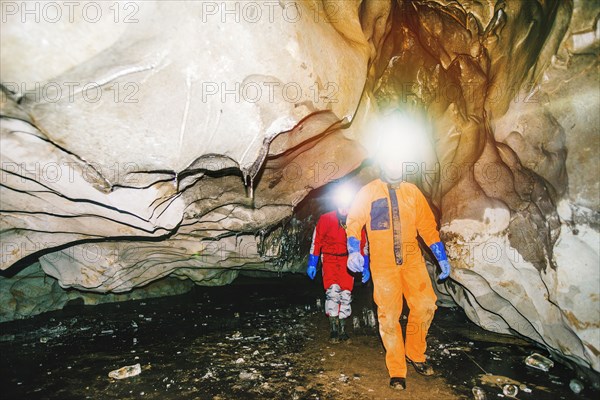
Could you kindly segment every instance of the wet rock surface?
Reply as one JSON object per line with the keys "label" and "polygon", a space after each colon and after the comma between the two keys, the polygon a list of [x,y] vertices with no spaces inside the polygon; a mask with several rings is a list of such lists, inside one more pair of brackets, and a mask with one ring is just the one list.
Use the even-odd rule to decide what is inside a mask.
{"label": "wet rock surface", "polygon": [[[3,88],[0,105],[1,207],[2,271],[39,261],[44,273],[57,279],[49,305],[66,300],[57,286],[104,293],[125,293],[169,275],[207,286],[231,283],[241,271],[299,272],[303,253],[287,239],[310,236],[313,224],[291,224],[300,203],[311,191],[354,171],[368,155],[366,149],[375,141],[366,128],[368,119],[386,106],[399,104],[426,113],[434,123],[428,164],[417,182],[439,213],[442,233],[455,272],[442,291],[463,307],[471,320],[490,331],[525,335],[584,368],[600,372],[599,270],[598,149],[599,104],[598,57],[600,38],[598,1],[526,0],[285,1],[273,2],[274,17],[253,21],[206,14],[205,2],[140,2],[135,24],[89,23],[80,19],[25,24],[18,14],[3,19],[1,45],[13,56],[1,58]],[[42,310],[43,292],[36,301],[8,305],[15,316]],[[103,96],[91,102],[83,88],[90,83]],[[56,88],[68,89],[70,83],[78,83],[73,95],[55,97]],[[116,96],[118,88],[125,97],[135,90],[134,102]],[[281,90],[288,85],[301,92],[297,97]],[[258,99],[242,89],[264,89]],[[101,3],[106,16],[112,5]],[[28,90],[38,84],[47,91]],[[291,23],[288,12],[300,17]]]}
{"label": "wet rock surface", "polygon": [[194,285],[191,281],[175,279],[168,277],[132,291],[118,294],[103,294],[63,289],[55,279],[45,274],[38,263],[34,263],[11,277],[0,277],[0,322],[26,318],[45,312],[61,309],[67,304],[79,304],[92,305],[175,295],[184,293],[190,290]]}
{"label": "wet rock surface", "polygon": [[[25,320],[0,324],[1,381],[4,399],[238,399],[396,399],[398,394],[389,389],[383,350],[376,330],[369,326],[367,315],[373,306],[369,285],[355,288],[354,314],[359,319],[350,330],[352,342],[333,345],[328,340],[327,321],[317,304],[323,293],[317,283],[308,283],[304,277],[287,277],[276,281],[244,279],[224,288],[196,288],[190,293],[173,297],[95,306],[73,306]],[[422,377],[409,368],[406,391],[401,396],[407,399],[470,399],[472,386],[480,386],[490,398],[497,398],[507,383],[521,387],[517,399],[577,399],[594,398],[598,393],[585,386],[578,396],[568,386],[576,373],[557,363],[548,373],[525,366],[524,359],[533,352],[542,350],[514,337],[489,333],[472,324],[459,309],[438,309],[430,334],[428,354],[437,374],[432,377]],[[107,377],[112,370],[140,363],[140,375],[118,380]]]}

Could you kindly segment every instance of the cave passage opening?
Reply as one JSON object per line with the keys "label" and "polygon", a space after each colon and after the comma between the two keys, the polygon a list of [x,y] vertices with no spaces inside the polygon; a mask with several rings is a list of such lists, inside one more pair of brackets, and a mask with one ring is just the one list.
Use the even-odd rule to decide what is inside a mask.
{"label": "cave passage opening", "polygon": [[[327,341],[322,276],[311,282],[303,273],[316,218],[331,209],[326,181],[333,176],[362,186],[379,174],[368,160],[356,168],[365,155],[355,150],[369,140],[353,130],[367,109],[398,107],[426,109],[434,125],[435,158],[414,181],[429,201],[439,223],[445,223],[459,273],[438,292],[439,307],[431,331],[430,356],[440,374],[428,382],[412,372],[406,398],[466,398],[477,385],[492,397],[501,395],[504,385],[516,385],[521,399],[596,398],[598,383],[598,162],[598,66],[599,20],[597,1],[362,1],[340,24],[334,14],[344,2],[322,2],[310,24],[260,25],[224,41],[221,27],[198,34],[197,20],[182,24],[181,16],[158,1],[143,12],[165,24],[134,24],[135,35],[123,34],[117,45],[68,29],[58,38],[98,41],[110,57],[96,57],[97,46],[80,46],[68,68],[51,56],[57,49],[38,47],[39,34],[23,35],[20,28],[1,36],[23,57],[3,57],[2,164],[3,225],[3,265],[19,262],[0,273],[0,352],[2,356],[1,385],[8,398],[154,398],[158,399],[331,398],[389,398],[382,348],[377,331],[371,284],[355,281],[350,345],[334,346]],[[269,70],[269,77],[251,75],[258,82],[310,76],[303,89],[325,88],[327,101],[254,103],[243,111],[239,103],[197,108],[197,76],[228,77]],[[133,68],[141,79],[136,87],[146,94],[135,106],[106,101],[42,102],[7,88],[17,82],[38,79],[112,79],[114,70],[129,75]],[[232,56],[269,60],[250,71],[235,61],[232,69],[201,69],[203,57],[241,43],[244,48]],[[548,353],[576,368],[558,364],[548,373],[524,367],[523,359],[532,352]],[[66,185],[28,167],[41,163],[75,166],[63,175],[79,179]],[[253,44],[268,42],[282,26],[281,37],[291,37],[286,58]],[[109,370],[136,363],[141,364],[141,374],[119,382],[107,377]],[[246,148],[236,136],[240,125],[251,131],[250,119],[266,124]],[[164,92],[164,85],[188,88],[166,105],[153,94]],[[472,244],[498,252],[467,260],[460,255]],[[339,58],[332,62],[308,45],[315,39]],[[125,69],[112,61],[121,59],[127,46],[134,50]],[[198,141],[188,128],[204,125],[207,140]],[[169,41],[157,34],[151,26],[173,27]],[[573,379],[585,382],[582,395],[574,395]],[[96,131],[119,131],[122,137],[96,135]],[[306,47],[299,67],[281,61],[295,60]],[[435,262],[427,263],[431,278],[437,275]],[[120,173],[109,169],[126,158]],[[73,214],[57,215],[55,210],[75,210]],[[479,329],[470,321],[505,335]],[[173,60],[159,59],[172,50]],[[189,2],[189,15],[199,2]],[[71,250],[86,254],[73,258]]]}

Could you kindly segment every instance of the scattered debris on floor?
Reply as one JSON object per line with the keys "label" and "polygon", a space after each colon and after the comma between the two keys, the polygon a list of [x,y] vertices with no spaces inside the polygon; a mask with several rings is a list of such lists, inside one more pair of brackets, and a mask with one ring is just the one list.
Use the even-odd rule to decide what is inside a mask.
{"label": "scattered debris on floor", "polygon": [[584,388],[584,386],[582,382],[576,379],[572,379],[569,384],[570,389],[576,394],[580,394],[581,392]]}
{"label": "scattered debris on floor", "polygon": [[486,396],[485,392],[481,387],[475,386],[472,389],[473,396],[474,400],[486,400]]}
{"label": "scattered debris on floor", "polygon": [[531,367],[539,369],[543,371],[548,372],[554,365],[553,361],[542,355],[537,353],[533,353],[525,359],[525,364]]}
{"label": "scattered debris on floor", "polygon": [[142,371],[141,366],[138,362],[137,364],[123,367],[112,371],[108,374],[109,378],[120,380],[139,375]]}
{"label": "scattered debris on floor", "polygon": [[[29,319],[0,324],[0,373],[4,399],[93,400],[115,399],[200,400],[258,399],[307,400],[327,399],[346,400],[393,399],[396,394],[390,391],[384,353],[378,334],[376,311],[370,293],[362,287],[355,290],[354,313],[350,332],[352,343],[331,344],[328,340],[328,322],[323,313],[321,289],[298,279],[285,284],[281,282],[211,288],[198,288],[189,293],[175,297],[87,307],[83,306],[49,313]],[[403,399],[431,400],[516,398],[520,400],[593,399],[598,392],[574,377],[572,371],[542,355],[539,349],[519,339],[486,332],[470,323],[461,310],[440,308],[430,329],[428,357],[437,374],[432,377],[422,377],[410,368]],[[552,374],[524,363],[532,355],[552,368]],[[404,316],[400,322],[404,327],[408,321]]]}

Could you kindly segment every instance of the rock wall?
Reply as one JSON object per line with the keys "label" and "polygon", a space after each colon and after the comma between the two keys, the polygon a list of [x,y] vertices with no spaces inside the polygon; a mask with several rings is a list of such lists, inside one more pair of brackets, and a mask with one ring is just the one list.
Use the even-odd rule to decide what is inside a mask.
{"label": "rock wall", "polygon": [[[306,217],[317,208],[301,202],[310,192],[352,172],[368,157],[372,136],[365,126],[379,109],[398,106],[425,113],[433,126],[432,155],[408,178],[418,183],[440,216],[442,234],[455,269],[451,280],[437,288],[462,306],[472,320],[489,330],[526,336],[578,364],[600,372],[599,250],[598,69],[600,5],[586,1],[472,1],[460,3],[442,0],[356,1],[310,0],[260,4],[234,3],[228,10],[216,2],[189,2],[173,7],[160,2],[133,3],[135,24],[106,18],[93,25],[84,17],[50,23],[5,17],[0,45],[12,54],[2,59],[1,144],[1,268],[7,271],[36,263],[62,287],[100,293],[123,293],[170,275],[208,286],[230,283],[240,272],[302,272],[305,243],[315,221]],[[61,48],[69,48],[68,57],[59,56]]]}
{"label": "rock wall", "polygon": [[599,345],[599,285],[598,184],[598,158],[585,156],[598,145],[598,76],[598,8],[587,2],[576,2],[574,12],[569,2],[499,2],[493,7],[485,2],[463,7],[450,3],[444,7],[432,2],[405,2],[395,10],[393,28],[374,67],[381,78],[373,83],[374,93],[382,107],[394,104],[426,110],[434,120],[437,158],[423,164],[414,176],[441,212],[441,231],[455,269],[451,280],[438,290],[452,296],[474,322],[489,330],[528,337],[575,362],[600,370]]}
{"label": "rock wall", "polygon": [[176,279],[169,277],[155,281],[144,287],[137,288],[129,292],[117,294],[109,293],[93,293],[74,290],[66,290],[61,287],[56,279],[49,276],[42,270],[39,263],[34,263],[10,278],[0,279],[0,322],[26,318],[48,311],[61,309],[68,304],[90,305],[168,296],[186,293],[195,285],[189,280]]}
{"label": "rock wall", "polygon": [[[268,233],[291,216],[294,206],[313,188],[349,172],[360,163],[360,150],[337,129],[350,121],[358,108],[364,85],[369,45],[361,30],[356,9],[352,26],[337,26],[327,21],[328,8],[319,2],[283,2],[258,19],[227,17],[227,9],[213,9],[214,2],[187,2],[176,8],[162,2],[136,3],[135,23],[119,24],[116,34],[110,21],[91,24],[85,18],[23,23],[22,18],[7,18],[1,39],[3,48],[14,49],[13,57],[2,59],[2,143],[3,255],[0,265],[3,270],[22,259],[35,260],[64,287],[103,292],[121,292],[173,273],[204,284],[227,284],[237,275],[236,268],[271,269],[279,249],[264,249]],[[69,58],[57,57],[55,45],[75,42]],[[52,44],[40,46],[39,38],[52,34]],[[343,155],[345,159],[329,169],[318,162],[338,161]],[[319,50],[309,44],[318,42],[324,45]],[[30,60],[48,60],[43,66]],[[31,27],[31,35],[20,34]]]}

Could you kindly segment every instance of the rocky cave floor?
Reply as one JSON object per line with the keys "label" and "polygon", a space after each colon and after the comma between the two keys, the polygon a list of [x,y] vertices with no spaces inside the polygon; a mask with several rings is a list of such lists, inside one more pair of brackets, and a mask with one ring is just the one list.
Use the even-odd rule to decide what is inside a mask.
{"label": "rocky cave floor", "polygon": [[[470,323],[461,309],[440,308],[436,314],[429,336],[429,357],[437,372],[434,377],[421,377],[410,367],[406,392],[396,392],[389,389],[383,349],[376,330],[369,326],[369,310],[373,309],[370,286],[357,286],[354,292],[354,320],[350,327],[351,343],[331,344],[328,340],[328,324],[320,308],[323,295],[319,282],[310,282],[306,277],[292,276],[273,280],[240,279],[225,288],[197,287],[187,294],[171,297],[93,306],[71,304],[61,311],[47,313],[30,319],[0,324],[1,381],[2,399],[213,399],[446,399],[473,398],[472,388],[477,385],[485,390],[488,399],[503,398],[502,385],[511,383],[521,387],[516,399],[567,399],[598,398],[598,393],[586,387],[578,396],[568,388],[574,372],[558,363],[548,373],[525,366],[523,359],[532,352],[547,353],[520,339],[489,333]],[[137,363],[141,364],[141,374],[120,381],[107,377],[111,370]]]}

